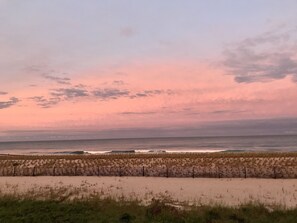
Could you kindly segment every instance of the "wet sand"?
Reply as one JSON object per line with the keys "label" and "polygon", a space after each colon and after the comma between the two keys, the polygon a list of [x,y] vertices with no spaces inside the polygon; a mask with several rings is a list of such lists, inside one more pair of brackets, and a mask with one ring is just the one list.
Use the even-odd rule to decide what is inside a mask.
{"label": "wet sand", "polygon": [[90,177],[78,176],[71,177],[63,176],[58,177],[44,176],[38,177],[0,177],[0,182],[1,194],[19,194],[34,193],[34,191],[58,190],[62,188],[66,188],[66,190],[75,190],[79,195],[89,196],[96,194],[101,196],[119,198],[124,197],[130,199],[139,199],[143,201],[149,201],[153,198],[171,198],[173,201],[194,203],[199,205],[218,204],[233,206],[251,202],[259,202],[268,206],[273,205],[281,205],[288,208],[297,206],[297,179],[229,179],[199,178],[195,179],[189,178],[131,177],[100,177],[88,176]]}

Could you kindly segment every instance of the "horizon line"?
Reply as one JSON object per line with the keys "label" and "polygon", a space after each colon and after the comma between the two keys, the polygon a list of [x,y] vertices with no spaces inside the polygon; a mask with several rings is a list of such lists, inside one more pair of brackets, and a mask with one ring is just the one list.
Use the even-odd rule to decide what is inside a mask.
{"label": "horizon line", "polygon": [[72,141],[88,141],[107,140],[122,140],[151,139],[163,139],[182,138],[220,138],[225,137],[223,138],[242,137],[260,137],[279,136],[297,136],[297,133],[293,134],[262,134],[252,135],[246,134],[248,135],[221,135],[213,136],[215,135],[195,136],[180,136],[154,137],[137,137],[133,138],[129,137],[115,138],[89,138],[69,139],[63,139],[43,140],[20,140],[2,141],[0,139],[0,143],[20,143],[39,142],[53,142]]}

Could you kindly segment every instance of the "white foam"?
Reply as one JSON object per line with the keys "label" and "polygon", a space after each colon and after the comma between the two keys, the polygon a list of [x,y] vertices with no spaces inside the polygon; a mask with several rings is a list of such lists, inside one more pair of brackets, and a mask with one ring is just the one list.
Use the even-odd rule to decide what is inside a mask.
{"label": "white foam", "polygon": [[[158,153],[212,153],[219,152],[223,152],[226,150],[214,150],[216,149],[208,150],[210,149],[204,150],[161,150],[163,149],[157,150],[152,150],[140,149],[138,150],[131,150],[131,153],[139,153],[143,154]],[[107,151],[84,151],[85,153],[90,154],[106,154],[114,152],[115,153],[119,153],[123,152],[124,153],[128,153],[126,152],[130,150],[126,150],[120,151],[115,150],[111,150]]]}
{"label": "white foam", "polygon": [[227,150],[212,150],[206,149],[208,150],[166,150],[166,153],[208,153],[223,152]]}
{"label": "white foam", "polygon": [[91,154],[95,154],[93,155],[98,154],[104,154],[112,152],[110,151],[84,151],[84,153]]}

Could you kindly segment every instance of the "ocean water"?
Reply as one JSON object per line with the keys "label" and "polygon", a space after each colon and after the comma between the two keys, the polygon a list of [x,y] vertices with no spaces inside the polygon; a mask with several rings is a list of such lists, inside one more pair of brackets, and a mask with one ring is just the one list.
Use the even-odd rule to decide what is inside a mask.
{"label": "ocean water", "polygon": [[147,153],[151,152],[209,152],[232,151],[236,152],[241,151],[297,151],[297,135],[281,135],[277,136],[253,136],[219,137],[202,137],[180,138],[155,138],[133,139],[111,139],[89,140],[46,141],[26,142],[0,142],[0,154],[58,154],[62,153],[67,154],[88,152],[86,153],[131,152]]}

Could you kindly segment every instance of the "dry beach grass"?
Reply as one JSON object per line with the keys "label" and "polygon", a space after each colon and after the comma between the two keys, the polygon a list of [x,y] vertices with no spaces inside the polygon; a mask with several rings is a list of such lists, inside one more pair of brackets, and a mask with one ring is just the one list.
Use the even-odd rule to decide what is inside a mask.
{"label": "dry beach grass", "polygon": [[222,153],[202,154],[198,153],[188,154],[127,154],[89,155],[54,155],[38,156],[16,155],[0,155],[0,176],[143,176],[166,177],[187,177],[198,178],[202,177],[213,178],[297,178],[297,153],[263,153]]}

